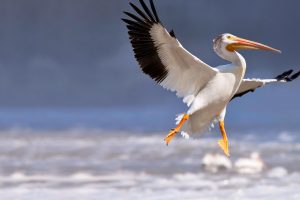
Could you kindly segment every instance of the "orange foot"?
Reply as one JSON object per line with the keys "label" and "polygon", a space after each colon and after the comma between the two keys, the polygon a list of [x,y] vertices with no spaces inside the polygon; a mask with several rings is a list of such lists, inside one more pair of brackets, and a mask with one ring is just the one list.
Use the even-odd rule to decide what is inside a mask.
{"label": "orange foot", "polygon": [[171,129],[171,130],[168,135],[164,138],[164,140],[166,143],[167,146],[175,136],[179,131],[179,130],[175,128],[176,129]]}
{"label": "orange foot", "polygon": [[219,123],[220,129],[222,136],[223,139],[219,140],[218,143],[221,148],[223,151],[225,155],[229,157],[230,156],[229,149],[229,145],[227,135],[225,129],[224,119],[223,121],[222,119]]}
{"label": "orange foot", "polygon": [[167,136],[166,136],[164,140],[166,143],[167,146],[174,137],[178,132],[179,134],[179,132],[184,124],[189,118],[189,115],[187,114],[185,114],[175,129],[171,129],[171,130]]}
{"label": "orange foot", "polygon": [[227,140],[221,139],[222,140],[218,140],[218,143],[221,148],[223,151],[225,155],[229,157],[230,156],[229,149],[229,145]]}

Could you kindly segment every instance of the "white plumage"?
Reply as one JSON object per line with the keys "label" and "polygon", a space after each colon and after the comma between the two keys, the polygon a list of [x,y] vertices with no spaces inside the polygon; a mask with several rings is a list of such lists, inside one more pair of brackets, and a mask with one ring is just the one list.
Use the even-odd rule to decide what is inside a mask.
{"label": "white plumage", "polygon": [[201,88],[205,87],[208,81],[216,75],[218,71],[216,69],[212,68],[190,53],[184,48],[176,38],[171,37],[164,27],[160,24],[156,24],[151,28],[150,33],[151,37],[156,47],[159,47],[157,51],[160,59],[163,65],[165,66],[168,73],[167,77],[160,83],[163,87],[172,91],[175,91],[178,97],[184,98],[189,104],[197,94]]}
{"label": "white plumage", "polygon": [[190,134],[201,133],[215,121],[219,122],[219,124],[223,139],[218,142],[225,154],[229,155],[228,142],[224,126],[224,120],[226,112],[226,106],[233,98],[241,96],[262,86],[267,83],[276,82],[285,82],[293,80],[299,76],[300,72],[293,74],[291,70],[283,73],[274,79],[243,79],[246,71],[246,62],[242,55],[237,52],[237,50],[244,49],[267,50],[277,52],[281,51],[262,44],[237,37],[227,33],[221,35],[214,39],[214,51],[221,57],[231,63],[214,68],[205,63],[186,50],[176,38],[174,31],[168,32],[161,23],[152,0],[150,0],[150,10],[143,0],[139,0],[144,11],[130,2],[131,6],[139,16],[128,12],[124,12],[131,19],[122,19],[127,25],[132,46],[137,60],[142,70],[163,87],[176,93],[178,97],[182,98],[189,108],[187,112],[177,117],[177,127],[171,131],[165,139],[167,145],[175,135],[182,130],[182,135],[188,138]]}

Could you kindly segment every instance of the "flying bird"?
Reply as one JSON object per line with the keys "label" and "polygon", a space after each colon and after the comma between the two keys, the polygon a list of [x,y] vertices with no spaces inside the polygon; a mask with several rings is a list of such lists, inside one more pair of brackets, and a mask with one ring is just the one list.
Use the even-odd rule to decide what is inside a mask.
{"label": "flying bird", "polygon": [[213,68],[187,51],[177,39],[173,30],[167,31],[160,20],[153,2],[153,0],[149,0],[149,6],[143,0],[139,0],[141,6],[139,7],[130,2],[130,5],[136,13],[127,12],[123,12],[130,18],[122,19],[127,25],[129,37],[132,45],[135,57],[142,71],[153,79],[161,86],[176,93],[178,97],[183,98],[183,102],[188,106],[187,112],[177,117],[177,126],[171,130],[164,140],[168,145],[175,135],[181,132],[183,136],[188,136],[203,132],[214,122],[218,122],[222,138],[217,142],[225,154],[229,157],[229,144],[225,128],[224,120],[226,112],[226,108],[232,99],[243,96],[243,95],[267,84],[278,82],[282,83],[292,81],[300,75],[300,71],[293,74],[293,70],[286,71],[273,79],[244,79],[246,68],[246,62],[244,58],[238,51],[241,50],[265,50],[279,53],[281,51],[263,44],[238,37],[228,33],[222,34],[216,37],[213,41],[213,48],[216,54],[230,63]]}

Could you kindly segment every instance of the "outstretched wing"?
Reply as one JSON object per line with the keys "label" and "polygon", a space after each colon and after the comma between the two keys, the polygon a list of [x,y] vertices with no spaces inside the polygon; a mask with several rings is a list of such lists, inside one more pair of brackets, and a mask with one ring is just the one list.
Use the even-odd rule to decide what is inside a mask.
{"label": "outstretched wing", "polygon": [[300,71],[296,73],[292,74],[293,72],[293,70],[289,70],[279,75],[275,78],[273,79],[243,79],[243,80],[238,90],[231,100],[237,97],[240,97],[250,92],[254,92],[255,90],[256,89],[270,83],[279,82],[289,82],[294,80],[300,75]]}
{"label": "outstretched wing", "polygon": [[200,60],[185,49],[176,38],[173,30],[169,33],[161,23],[156,11],[152,0],[150,0],[151,11],[143,0],[139,0],[144,12],[134,4],[130,3],[131,6],[139,16],[128,12],[123,12],[132,19],[122,19],[127,25],[131,42],[135,55],[135,57],[144,73],[148,74],[154,80],[165,88],[175,91],[179,97],[186,97],[196,95],[217,72],[217,70],[212,68]]}

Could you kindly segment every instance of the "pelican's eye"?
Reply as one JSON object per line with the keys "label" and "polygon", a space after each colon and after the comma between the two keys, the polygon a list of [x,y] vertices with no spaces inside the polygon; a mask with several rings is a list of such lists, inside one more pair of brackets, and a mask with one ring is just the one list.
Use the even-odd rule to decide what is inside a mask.
{"label": "pelican's eye", "polygon": [[229,35],[228,34],[227,39],[231,39],[233,38]]}

